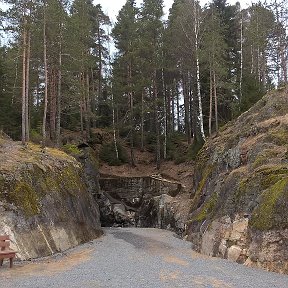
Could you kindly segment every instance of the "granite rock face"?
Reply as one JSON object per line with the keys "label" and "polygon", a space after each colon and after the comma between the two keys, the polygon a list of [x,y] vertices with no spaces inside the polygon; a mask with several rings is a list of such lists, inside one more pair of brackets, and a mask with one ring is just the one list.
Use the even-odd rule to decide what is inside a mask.
{"label": "granite rock face", "polygon": [[288,223],[288,116],[288,91],[284,89],[280,91],[276,91],[267,95],[248,111],[235,120],[224,127],[218,134],[209,139],[198,155],[194,179],[195,186],[191,194],[192,201],[186,234],[196,250],[209,255],[222,257],[248,265],[260,267],[273,271],[288,273],[288,239],[287,235]]}
{"label": "granite rock face", "polygon": [[55,149],[49,148],[44,151],[38,146],[31,144],[25,147],[13,142],[0,139],[0,156],[1,160],[0,169],[0,234],[9,234],[12,240],[11,247],[18,251],[17,256],[21,259],[27,259],[50,255],[56,252],[60,252],[84,242],[89,241],[101,235],[99,208],[91,193],[94,188],[92,182],[87,183],[82,165],[72,157]]}
{"label": "granite rock face", "polygon": [[173,203],[175,199],[174,199],[180,192],[182,188],[181,184],[177,182],[167,180],[160,177],[111,177],[100,177],[100,188],[101,194],[98,198],[101,216],[101,223],[105,226],[126,226],[149,227],[171,229],[175,228],[175,217],[171,203]]}

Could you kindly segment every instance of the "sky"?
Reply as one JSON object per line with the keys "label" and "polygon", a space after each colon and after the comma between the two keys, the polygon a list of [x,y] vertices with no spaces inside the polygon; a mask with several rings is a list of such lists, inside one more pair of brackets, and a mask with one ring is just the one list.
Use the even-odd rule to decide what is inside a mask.
{"label": "sky", "polygon": [[[118,12],[124,4],[125,4],[126,0],[94,0],[94,4],[101,4],[102,6],[103,12],[109,15],[112,19],[112,21],[116,21],[116,17],[118,13]],[[169,10],[173,4],[174,0],[164,0],[164,5],[165,5],[164,9],[165,17],[167,18]],[[251,3],[251,0],[228,0],[227,2],[231,4],[235,4],[236,2],[240,2],[243,7],[247,5],[247,3]],[[203,0],[200,0],[201,4],[205,4],[212,1]],[[138,3],[141,3],[143,1],[137,0]]]}

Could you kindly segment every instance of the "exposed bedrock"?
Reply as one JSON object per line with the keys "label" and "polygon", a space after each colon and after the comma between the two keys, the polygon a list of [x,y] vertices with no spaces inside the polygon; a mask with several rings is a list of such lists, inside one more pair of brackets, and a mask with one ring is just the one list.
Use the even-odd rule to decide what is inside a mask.
{"label": "exposed bedrock", "polygon": [[175,222],[175,216],[173,212],[172,203],[175,202],[175,197],[181,192],[182,188],[181,184],[176,181],[170,181],[158,176],[142,177],[124,177],[102,176],[99,180],[101,192],[102,194],[98,196],[98,200],[100,208],[102,225],[107,226],[126,226],[149,227],[153,227],[169,229],[173,229],[178,225],[184,231],[184,226]]}
{"label": "exposed bedrock", "polygon": [[17,256],[21,259],[27,259],[50,255],[56,252],[60,252],[84,242],[91,240],[101,235],[99,208],[91,193],[91,189],[96,189],[96,182],[87,183],[82,165],[72,157],[55,149],[48,149],[44,151],[38,146],[30,144],[25,148],[15,143],[2,141],[1,148],[0,181],[0,234],[8,233],[12,239],[11,247],[18,251]]}
{"label": "exposed bedrock", "polygon": [[234,121],[225,126],[219,134],[208,140],[199,154],[195,169],[194,181],[195,185],[191,195],[191,205],[186,234],[188,238],[193,244],[194,249],[205,254],[227,258],[250,266],[261,267],[273,271],[288,273],[288,167],[288,93],[287,89],[280,92],[274,92],[266,96],[247,112]]}

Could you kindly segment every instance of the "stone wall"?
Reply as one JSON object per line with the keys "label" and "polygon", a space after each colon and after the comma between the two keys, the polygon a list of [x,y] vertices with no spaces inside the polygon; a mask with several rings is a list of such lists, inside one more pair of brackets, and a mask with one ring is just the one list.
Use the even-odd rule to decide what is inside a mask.
{"label": "stone wall", "polygon": [[[168,204],[182,189],[182,185],[175,181],[171,181],[158,177],[111,177],[100,177],[99,182],[102,195],[99,197],[100,209],[102,217],[102,223],[107,226],[119,225],[124,226],[153,227],[164,228],[164,222],[172,222],[173,216],[169,215],[168,210],[164,209]],[[167,212],[164,216],[164,210]],[[168,221],[168,217],[172,219]]]}

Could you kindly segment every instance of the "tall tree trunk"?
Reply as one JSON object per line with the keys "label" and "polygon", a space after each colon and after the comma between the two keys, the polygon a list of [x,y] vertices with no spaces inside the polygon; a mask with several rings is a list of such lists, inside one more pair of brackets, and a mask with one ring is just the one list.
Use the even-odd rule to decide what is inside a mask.
{"label": "tall tree trunk", "polygon": [[134,104],[133,93],[131,85],[132,79],[132,67],[131,61],[127,66],[128,81],[128,85],[129,93],[128,91],[130,106],[130,150],[131,166],[133,167],[137,166],[135,164],[134,145]]}
{"label": "tall tree trunk", "polygon": [[175,91],[176,99],[177,119],[177,128],[178,132],[182,132],[180,121],[180,107],[179,98],[178,87],[175,79]]}
{"label": "tall tree trunk", "polygon": [[102,99],[102,42],[101,37],[100,24],[98,21],[98,29],[97,34],[99,47],[98,52],[99,65],[98,78],[98,101],[101,101]]}
{"label": "tall tree trunk", "polygon": [[214,90],[214,99],[215,103],[214,101],[215,107],[215,128],[217,134],[219,129],[218,118],[218,107],[217,90],[217,86],[216,75],[215,70],[213,70],[213,74]]}
{"label": "tall tree trunk", "polygon": [[30,70],[30,64],[31,46],[31,39],[30,32],[28,29],[27,34],[27,48],[26,67],[26,74],[25,78],[26,82],[25,87],[25,123],[26,127],[25,129],[26,137],[25,135],[26,141],[29,141],[30,124],[29,109],[29,94]]}
{"label": "tall tree trunk", "polygon": [[240,29],[240,73],[239,90],[239,103],[241,103],[243,97],[242,93],[243,79],[243,42],[244,44],[243,35],[243,13],[241,12]]}
{"label": "tall tree trunk", "polygon": [[26,137],[26,128],[27,130],[26,123],[26,57],[27,51],[26,53],[27,47],[27,21],[25,16],[24,22],[23,33],[23,42],[22,61],[22,144],[25,145],[27,140]]}
{"label": "tall tree trunk", "polygon": [[112,104],[112,117],[113,133],[113,137],[114,147],[115,151],[116,159],[119,160],[119,153],[117,143],[116,127],[115,120],[115,104],[114,99],[113,86],[111,81],[111,88]]}
{"label": "tall tree trunk", "polygon": [[162,85],[164,102],[163,106],[164,120],[164,135],[163,152],[163,157],[166,161],[167,155],[167,139],[168,135],[167,131],[168,121],[169,116],[167,116],[167,97],[165,81],[164,73],[164,69],[162,67]]}
{"label": "tall tree trunk", "polygon": [[196,134],[197,141],[200,143],[205,142],[204,126],[203,119],[202,103],[201,92],[200,73],[199,52],[199,24],[199,20],[198,9],[196,1],[194,1],[194,19],[195,23],[194,24],[195,42],[195,46],[196,66],[196,76],[197,88],[198,116],[197,114],[198,122],[198,130]]}
{"label": "tall tree trunk", "polygon": [[[44,108],[42,126],[42,146],[45,147],[46,145],[46,124],[47,118],[48,98],[48,74],[47,55],[47,47],[46,28],[46,7],[44,7],[44,18],[43,37],[43,43],[44,65],[45,83],[44,102]],[[46,3],[43,4],[46,6]]]}
{"label": "tall tree trunk", "polygon": [[167,114],[167,135],[168,137],[169,133],[173,132],[172,129],[172,121],[171,117],[172,119],[171,103],[172,99],[171,94],[171,89],[169,85],[168,86],[166,92],[166,98]]}
{"label": "tall tree trunk", "polygon": [[190,71],[188,76],[189,78],[189,95],[190,117],[190,121],[191,133],[191,137],[194,137],[195,133],[194,121],[193,116],[193,108],[195,111],[195,107],[193,106],[194,102],[194,94],[192,82],[192,74]]}
{"label": "tall tree trunk", "polygon": [[80,113],[80,126],[82,139],[84,139],[84,124],[83,113],[84,107],[83,107],[84,105],[82,97],[83,97],[81,93],[81,98],[79,103]]}
{"label": "tall tree trunk", "polygon": [[186,72],[183,72],[183,77],[182,81],[183,85],[184,103],[185,115],[185,129],[187,141],[188,144],[191,144],[191,135],[190,116],[190,106],[189,95],[187,75]]}
{"label": "tall tree trunk", "polygon": [[58,71],[58,76],[57,95],[57,110],[56,129],[56,143],[58,147],[60,147],[61,141],[60,137],[61,135],[61,112],[62,92],[62,22],[60,25],[60,31],[59,50],[58,60],[59,64]]}
{"label": "tall tree trunk", "polygon": [[156,133],[156,166],[157,170],[159,170],[161,165],[160,142],[160,123],[158,107],[158,94],[157,85],[156,70],[154,71],[153,82],[153,86],[154,104],[155,121]]}
{"label": "tall tree trunk", "polygon": [[250,74],[253,74],[254,72],[254,48],[252,43],[250,48],[251,60],[251,65]]}
{"label": "tall tree trunk", "polygon": [[96,92],[95,85],[94,72],[92,67],[91,69],[91,73],[92,85],[91,83],[92,87],[92,97],[91,101],[92,109],[91,108],[92,114],[92,127],[95,128],[96,128],[96,111],[97,113],[96,106]]}
{"label": "tall tree trunk", "polygon": [[142,90],[141,99],[141,150],[144,151],[144,99],[145,89]]}
{"label": "tall tree trunk", "polygon": [[49,91],[49,102],[48,100],[49,108],[49,120],[50,126],[49,124],[50,130],[50,139],[54,142],[56,138],[56,118],[57,112],[56,114],[57,108],[57,101],[56,76],[56,68],[54,64],[50,64],[52,65],[49,65],[50,74]]}
{"label": "tall tree trunk", "polygon": [[89,73],[87,70],[86,75],[86,115],[87,113],[86,118],[86,136],[88,141],[91,137],[91,133],[90,129],[91,125],[91,109],[90,92],[90,84],[89,77]]}
{"label": "tall tree trunk", "polygon": [[210,91],[209,95],[210,93],[209,109],[209,136],[213,135],[212,134],[212,121],[213,105],[213,87],[212,72],[212,68],[210,64],[210,73],[209,77],[210,81]]}
{"label": "tall tree trunk", "polygon": [[[86,81],[85,72],[82,72],[81,75],[81,94],[82,102],[83,112],[85,127],[85,140],[88,141],[89,139],[89,127],[90,129],[88,113],[87,92]],[[84,71],[83,69],[82,71]]]}

